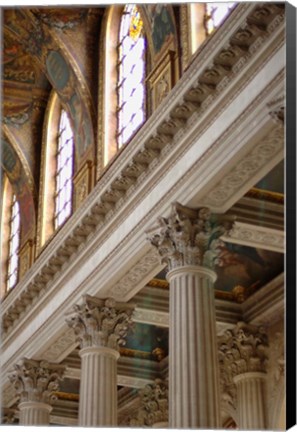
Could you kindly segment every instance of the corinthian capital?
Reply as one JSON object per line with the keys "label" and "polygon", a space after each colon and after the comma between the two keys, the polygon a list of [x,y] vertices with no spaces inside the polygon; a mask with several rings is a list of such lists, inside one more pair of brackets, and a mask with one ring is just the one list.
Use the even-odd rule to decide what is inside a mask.
{"label": "corinthian capital", "polygon": [[153,384],[147,384],[143,389],[139,390],[140,402],[140,408],[138,411],[137,417],[130,419],[130,426],[137,426],[141,427],[146,426],[152,426],[157,423],[162,422],[168,422],[168,383],[157,378]]}
{"label": "corinthian capital", "polygon": [[129,305],[122,303],[118,303],[113,299],[102,300],[95,297],[85,296],[83,304],[74,306],[69,318],[66,319],[67,324],[73,329],[82,348],[91,347],[106,347],[118,350],[120,346],[125,345],[125,338],[129,328],[132,324],[132,314],[134,309],[134,305]]}
{"label": "corinthian capital", "polygon": [[56,397],[53,393],[59,390],[59,381],[62,380],[65,368],[64,366],[44,361],[39,361],[23,358],[18,364],[14,365],[14,371],[8,376],[16,391],[20,396],[20,402],[41,402],[50,404]]}
{"label": "corinthian capital", "polygon": [[213,269],[216,264],[220,264],[221,241],[218,239],[232,227],[233,219],[227,216],[211,214],[209,208],[202,208],[194,209],[183,206],[178,203],[173,203],[171,215],[167,218],[159,218],[158,225],[147,233],[149,241],[157,248],[163,262],[167,264],[170,270],[176,267],[187,265],[198,265],[207,267]]}
{"label": "corinthian capital", "polygon": [[235,376],[248,372],[266,372],[267,358],[268,338],[265,330],[263,326],[257,327],[240,321],[235,328],[230,330],[226,330],[224,334],[218,339],[219,347],[219,359],[221,367],[221,371],[224,376],[226,384],[231,384]]}

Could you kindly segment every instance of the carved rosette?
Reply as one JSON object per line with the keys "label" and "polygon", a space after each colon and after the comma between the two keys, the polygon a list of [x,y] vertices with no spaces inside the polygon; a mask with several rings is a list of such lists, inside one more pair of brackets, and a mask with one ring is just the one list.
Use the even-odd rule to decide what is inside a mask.
{"label": "carved rosette", "polygon": [[53,393],[59,391],[59,383],[63,378],[65,367],[61,365],[56,364],[45,361],[40,361],[24,358],[19,361],[19,363],[14,365],[14,371],[9,376],[10,381],[13,385],[18,395],[20,395],[20,402],[40,402],[50,404],[57,398]]}
{"label": "carved rosette", "polygon": [[159,218],[157,227],[153,228],[147,235],[152,245],[156,247],[162,260],[162,263],[166,263],[170,270],[181,266],[190,265],[195,265],[204,266],[213,269],[216,265],[220,265],[221,242],[220,237],[231,229],[234,219],[223,215],[213,215],[208,208],[202,208],[194,209],[183,206],[178,203],[173,203],[171,215],[167,218]]}
{"label": "carved rosette", "polygon": [[129,329],[132,324],[132,314],[135,306],[117,302],[111,298],[104,300],[89,296],[85,296],[83,304],[74,306],[70,318],[66,319],[67,324],[72,328],[77,336],[77,339],[80,343],[81,348],[94,347],[106,347],[117,350],[126,343],[125,338]]}
{"label": "carved rosette", "polygon": [[130,419],[130,426],[135,427],[140,427],[147,426],[152,427],[154,424],[159,423],[168,422],[168,383],[157,378],[153,384],[147,384],[143,389],[139,390],[140,401],[140,408],[136,417]]}
{"label": "carved rosette", "polygon": [[221,368],[221,373],[224,377],[225,383],[229,385],[233,383],[233,378],[238,375],[249,372],[266,372],[267,362],[268,338],[265,330],[263,326],[257,327],[240,321],[235,328],[231,330],[226,330],[224,334],[218,338],[219,348],[219,360]]}

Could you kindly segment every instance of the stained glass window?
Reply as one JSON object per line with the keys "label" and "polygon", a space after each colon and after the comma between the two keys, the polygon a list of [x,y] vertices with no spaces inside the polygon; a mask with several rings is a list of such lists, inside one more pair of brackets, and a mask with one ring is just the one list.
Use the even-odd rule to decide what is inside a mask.
{"label": "stained glass window", "polygon": [[55,204],[55,228],[61,226],[66,219],[71,214],[72,206],[72,182],[73,168],[74,146],[74,142],[73,135],[69,119],[67,113],[63,110],[62,110],[60,119],[58,140],[57,155],[56,187]]}
{"label": "stained glass window", "polygon": [[119,148],[127,142],[145,120],[145,86],[144,82],[145,74],[145,38],[143,32],[143,22],[137,6],[133,5],[126,5],[122,16],[119,35],[118,68],[118,132],[117,139]]}
{"label": "stained glass window", "polygon": [[10,228],[9,247],[8,263],[7,284],[7,290],[12,289],[16,284],[18,280],[18,272],[19,258],[18,251],[19,253],[20,233],[20,213],[19,204],[16,198],[16,194],[13,194],[11,210]]}
{"label": "stained glass window", "polygon": [[205,20],[206,30],[207,34],[209,34],[219,26],[227,16],[237,3],[231,2],[227,2],[229,3],[207,3],[206,6],[206,11]]}

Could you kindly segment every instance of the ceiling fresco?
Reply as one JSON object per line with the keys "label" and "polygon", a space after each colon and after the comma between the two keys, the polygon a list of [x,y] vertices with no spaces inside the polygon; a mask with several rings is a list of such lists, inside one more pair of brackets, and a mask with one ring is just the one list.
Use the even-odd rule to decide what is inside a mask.
{"label": "ceiling fresco", "polygon": [[129,330],[126,339],[126,345],[121,351],[122,354],[136,357],[139,356],[141,352],[146,354],[145,358],[153,360],[160,361],[168,355],[168,329],[159,327],[153,325],[149,325],[140,323],[134,323],[133,327]]}
{"label": "ceiling fresco", "polygon": [[[90,108],[91,102],[87,97],[79,81],[78,72],[73,70],[69,56],[69,52],[65,53],[65,47],[60,47],[60,41],[59,32],[66,29],[72,29],[83,20],[87,13],[88,9],[75,9],[68,13],[67,9],[24,9],[4,9],[4,41],[3,70],[4,92],[4,123],[9,126],[21,127],[32,118],[36,101],[41,97],[46,102],[52,87],[56,90],[62,103],[67,106],[73,126],[78,160],[93,151],[94,140],[93,127]],[[36,128],[42,129],[42,124],[32,124],[32,129]]]}
{"label": "ceiling fresco", "polygon": [[81,24],[86,17],[88,12],[88,8],[79,8],[75,9],[71,8],[40,8],[33,11],[33,13],[36,17],[40,18],[43,23],[47,25],[51,28],[55,28],[61,30],[75,29],[79,24]]}
{"label": "ceiling fresco", "polygon": [[38,67],[31,54],[26,51],[21,43],[6,29],[4,33],[2,64],[3,100],[3,122],[6,124],[19,127],[28,121],[32,115],[34,94],[38,93],[47,99],[50,88],[49,83],[44,74]]}

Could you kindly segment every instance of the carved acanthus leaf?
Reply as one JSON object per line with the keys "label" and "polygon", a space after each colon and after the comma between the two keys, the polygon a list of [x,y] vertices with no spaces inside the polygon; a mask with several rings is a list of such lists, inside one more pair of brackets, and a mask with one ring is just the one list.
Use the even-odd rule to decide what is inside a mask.
{"label": "carved acanthus leaf", "polygon": [[130,426],[135,427],[152,426],[157,423],[162,422],[168,422],[168,383],[157,378],[153,384],[147,384],[143,389],[139,390],[140,401],[140,409],[139,409],[136,417],[130,418]]}
{"label": "carved acanthus leaf", "polygon": [[83,304],[74,306],[69,318],[66,319],[67,324],[73,329],[82,348],[89,347],[106,347],[118,350],[120,346],[125,345],[125,338],[129,328],[132,324],[132,314],[135,306],[118,303],[112,298],[104,300],[89,296],[85,296]]}
{"label": "carved acanthus leaf", "polygon": [[59,383],[62,379],[64,374],[65,368],[64,366],[44,361],[39,361],[23,358],[19,363],[14,365],[14,371],[9,376],[9,378],[20,398],[20,402],[36,402],[51,403],[57,398],[53,393],[59,390]]}
{"label": "carved acanthus leaf", "polygon": [[152,245],[156,247],[164,263],[168,264],[169,269],[185,265],[200,265],[212,268],[216,265],[220,265],[221,241],[218,239],[230,229],[234,220],[225,216],[216,215],[212,215],[209,209],[205,208],[192,209],[185,207],[178,203],[173,203],[170,218],[159,218],[159,226],[147,233]]}
{"label": "carved acanthus leaf", "polygon": [[226,385],[231,385],[233,382],[233,377],[247,372],[266,372],[267,360],[268,337],[263,326],[257,327],[240,321],[235,328],[231,330],[226,330],[224,334],[219,337],[219,360],[221,368],[221,375],[225,381]]}

